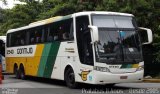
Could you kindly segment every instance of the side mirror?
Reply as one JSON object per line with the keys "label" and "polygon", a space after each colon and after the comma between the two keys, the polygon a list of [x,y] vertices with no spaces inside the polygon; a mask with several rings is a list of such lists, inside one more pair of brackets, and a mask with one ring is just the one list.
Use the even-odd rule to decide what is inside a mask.
{"label": "side mirror", "polygon": [[[140,27],[139,26],[140,32],[141,33],[143,34],[143,38],[141,35],[142,39],[142,45],[149,44],[151,44],[153,40],[153,35],[151,29]],[[146,34],[147,38],[147,39],[144,38]],[[147,32],[144,32],[145,31]],[[145,40],[145,41],[144,42],[144,40]],[[146,42],[146,40],[147,40],[147,41]]]}
{"label": "side mirror", "polygon": [[87,26],[91,29],[91,33],[93,37],[92,39],[92,43],[98,42],[99,40],[98,27],[96,26]]}

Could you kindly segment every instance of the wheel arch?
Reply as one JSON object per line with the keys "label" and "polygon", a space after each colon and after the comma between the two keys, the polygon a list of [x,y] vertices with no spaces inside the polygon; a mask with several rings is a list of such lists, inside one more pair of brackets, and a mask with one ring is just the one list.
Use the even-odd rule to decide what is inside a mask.
{"label": "wheel arch", "polygon": [[24,69],[24,65],[21,63],[20,62],[19,69],[23,69],[21,70],[26,71]]}
{"label": "wheel arch", "polygon": [[18,68],[18,64],[16,63],[14,63],[13,69],[13,73],[15,73],[15,68],[19,69]]}
{"label": "wheel arch", "polygon": [[65,80],[65,74],[68,69],[71,68],[75,74],[75,72],[74,69],[72,65],[68,64],[65,68],[64,72],[63,76],[64,75],[63,79]]}

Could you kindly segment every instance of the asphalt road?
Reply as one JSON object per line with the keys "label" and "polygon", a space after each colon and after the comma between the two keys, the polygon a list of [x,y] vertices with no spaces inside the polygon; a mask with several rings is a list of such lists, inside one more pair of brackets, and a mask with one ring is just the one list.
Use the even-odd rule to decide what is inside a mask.
{"label": "asphalt road", "polygon": [[[147,94],[145,93],[152,94],[160,94],[160,83],[125,83],[117,84],[113,87],[105,86],[91,85],[85,84],[81,84],[79,88],[77,89],[69,89],[65,84],[63,81],[40,78],[32,77],[27,77],[27,79],[26,80],[16,79],[14,75],[11,75],[8,74],[4,75],[5,79],[4,77],[3,83],[4,84],[0,85],[0,89],[2,92],[2,94],[83,94],[81,93],[86,94],[120,94],[124,93],[129,94]],[[0,93],[1,94],[1,91]]]}

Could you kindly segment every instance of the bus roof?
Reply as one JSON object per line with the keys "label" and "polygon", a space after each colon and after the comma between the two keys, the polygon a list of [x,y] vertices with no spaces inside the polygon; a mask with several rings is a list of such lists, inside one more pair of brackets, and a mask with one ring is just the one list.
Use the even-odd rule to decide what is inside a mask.
{"label": "bus roof", "polygon": [[83,11],[85,12],[80,12],[65,16],[59,16],[53,17],[43,20],[42,20],[35,22],[29,24],[29,25],[22,27],[14,29],[11,29],[6,32],[9,33],[18,31],[28,29],[34,27],[43,25],[58,21],[71,18],[71,17],[76,16],[87,15],[94,14],[98,14],[113,15],[128,16],[134,16],[132,14],[124,13],[114,12],[100,11]]}
{"label": "bus roof", "polygon": [[62,16],[55,16],[57,17],[53,17],[46,19],[42,20],[31,23],[28,25],[35,25],[41,23],[45,23],[43,24],[48,23],[50,23],[59,18],[62,18]]}
{"label": "bus roof", "polygon": [[60,21],[66,19],[68,19],[72,17],[72,15],[69,15],[65,16],[59,16],[53,17],[43,20],[42,20],[35,22],[29,24],[29,25],[22,27],[14,29],[11,29],[6,32],[8,33],[14,32],[27,29],[39,26],[48,24],[54,22]]}
{"label": "bus roof", "polygon": [[128,16],[134,16],[132,14],[126,13],[115,12],[103,11],[86,11],[82,12],[74,13],[76,16],[85,15],[96,14],[100,14],[111,15],[115,15]]}

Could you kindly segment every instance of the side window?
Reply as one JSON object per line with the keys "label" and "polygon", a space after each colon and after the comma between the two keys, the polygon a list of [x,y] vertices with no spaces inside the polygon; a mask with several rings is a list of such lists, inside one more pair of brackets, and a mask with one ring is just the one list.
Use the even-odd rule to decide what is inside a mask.
{"label": "side window", "polygon": [[59,26],[59,32],[60,30],[59,34],[60,32],[61,41],[65,41],[69,40],[69,36],[70,28],[68,28],[69,22],[68,21],[70,20],[64,20],[66,21],[62,21]]}
{"label": "side window", "polygon": [[46,30],[48,33],[47,37],[48,35],[47,39],[47,42],[53,42],[55,39],[56,41],[55,36],[55,26],[52,22],[52,24],[48,24],[50,25],[46,26]]}
{"label": "side window", "polygon": [[16,33],[14,32],[15,33],[11,33],[10,40],[10,47],[16,46]]}
{"label": "side window", "polygon": [[47,29],[48,33],[47,42],[61,41],[61,36],[60,32],[61,34],[59,27],[60,26],[59,22],[55,22],[51,24],[49,24]]}
{"label": "side window", "polygon": [[34,28],[29,31],[30,33],[29,34],[30,38],[28,39],[30,39],[30,43],[28,44],[33,44],[42,43],[43,39],[42,34],[43,33],[42,30],[43,32],[42,27],[36,27]]}
{"label": "side window", "polygon": [[7,34],[7,47],[10,47],[11,45],[11,34]]}
{"label": "side window", "polygon": [[22,46],[26,44],[26,31],[20,31],[18,32],[20,36],[18,36],[19,41],[19,45]]}
{"label": "side window", "polygon": [[70,40],[74,40],[74,30],[73,25],[73,21],[72,19],[69,27],[70,29],[69,38]]}
{"label": "side window", "polygon": [[81,63],[89,65],[93,65],[93,51],[91,43],[91,36],[90,31],[88,27],[89,23],[89,19],[88,16],[79,16],[81,17],[77,17],[76,20],[76,29],[77,43],[79,55],[80,61]]}
{"label": "side window", "polygon": [[35,42],[35,36],[34,38],[35,35],[33,30],[35,29],[30,29],[29,32],[29,44],[34,44]]}
{"label": "side window", "polygon": [[62,35],[63,33],[62,37],[63,35],[63,41],[72,40],[74,40],[73,31],[73,19],[68,19],[64,21],[63,21],[62,25],[64,30],[63,29]]}
{"label": "side window", "polygon": [[42,43],[47,42],[48,38],[47,35],[48,37],[48,33],[50,29],[48,25],[44,25],[42,28]]}
{"label": "side window", "polygon": [[30,29],[27,29],[26,32],[26,45],[29,45],[30,43]]}
{"label": "side window", "polygon": [[43,30],[42,27],[36,27],[35,32],[34,30],[35,38],[35,42],[38,43],[42,43],[43,38],[42,35],[43,31],[42,33]]}
{"label": "side window", "polygon": [[26,32],[24,31],[18,31],[16,32],[10,34],[12,35],[8,35],[10,36],[6,38],[9,38],[10,37],[8,44],[9,43],[8,45],[11,46],[22,46],[26,44]]}
{"label": "side window", "polygon": [[48,42],[59,41],[64,41],[73,40],[74,39],[73,34],[73,20],[71,19],[66,19],[68,20],[64,20],[56,22],[55,22],[49,25],[48,35],[47,40]]}

